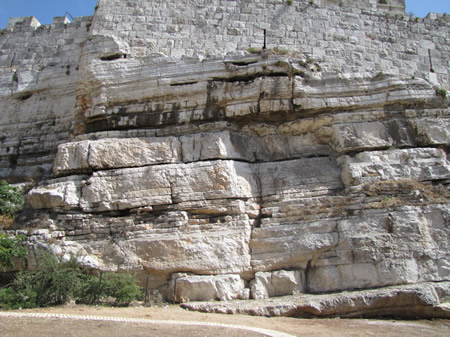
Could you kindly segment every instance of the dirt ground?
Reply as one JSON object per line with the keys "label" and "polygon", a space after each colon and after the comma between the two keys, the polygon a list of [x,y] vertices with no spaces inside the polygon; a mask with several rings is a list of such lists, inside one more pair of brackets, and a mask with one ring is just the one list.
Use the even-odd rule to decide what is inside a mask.
{"label": "dirt ground", "polygon": [[[396,337],[400,336],[417,337],[439,337],[450,336],[450,320],[427,320],[409,321],[387,320],[347,319],[300,319],[283,317],[271,318],[240,315],[227,315],[191,312],[174,305],[166,307],[151,307],[115,308],[80,306],[76,305],[41,309],[25,310],[19,311],[26,313],[51,313],[94,316],[99,316],[150,319],[223,323],[268,329],[286,333],[296,336],[319,336],[330,337],[371,336]],[[221,327],[145,324],[124,322],[90,321],[56,318],[0,317],[0,336],[4,337],[21,336],[48,337],[65,336],[76,337],[87,336],[91,337],[104,336],[112,337],[135,336],[208,336],[229,337],[242,336],[246,337],[263,336],[263,334],[246,330],[230,329]]]}

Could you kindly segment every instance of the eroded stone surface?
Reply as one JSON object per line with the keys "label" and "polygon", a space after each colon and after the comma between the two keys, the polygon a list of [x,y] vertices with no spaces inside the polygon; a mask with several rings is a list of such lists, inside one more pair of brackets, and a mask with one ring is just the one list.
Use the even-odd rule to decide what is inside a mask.
{"label": "eroded stone surface", "polygon": [[198,310],[203,312],[247,314],[266,316],[320,317],[388,317],[392,316],[405,318],[428,317],[449,318],[450,314],[448,307],[449,281],[440,283],[428,283],[371,290],[349,292],[321,295],[299,295],[267,300],[252,301],[210,302],[185,303],[181,306],[190,310]]}
{"label": "eroded stone surface", "polygon": [[255,273],[255,278],[250,284],[252,298],[257,299],[262,299],[271,297],[288,295],[304,292],[304,274],[299,271],[292,271],[278,270],[280,271],[268,272],[259,272]]}
{"label": "eroded stone surface", "polygon": [[191,276],[184,274],[174,274],[170,283],[170,291],[173,291],[172,299],[177,302],[183,302],[191,300],[195,301],[216,300],[228,301],[235,299],[240,299],[244,300],[249,298],[249,290],[245,288],[245,281],[238,275],[200,276]]}

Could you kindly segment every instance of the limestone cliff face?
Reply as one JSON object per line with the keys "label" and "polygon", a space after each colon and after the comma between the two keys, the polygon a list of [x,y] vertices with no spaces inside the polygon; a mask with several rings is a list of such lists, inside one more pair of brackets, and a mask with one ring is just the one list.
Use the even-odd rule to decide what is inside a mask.
{"label": "limestone cliff face", "polygon": [[[72,98],[71,126],[66,140],[55,141],[49,155],[54,165],[43,172],[43,179],[31,187],[22,219],[32,248],[44,247],[60,254],[79,254],[84,265],[104,270],[133,272],[174,301],[263,298],[303,292],[317,293],[449,280],[450,268],[448,241],[450,168],[447,157],[450,130],[448,102],[434,87],[448,88],[448,69],[444,65],[449,46],[439,39],[448,28],[447,16],[416,23],[390,16],[391,41],[376,27],[383,14],[366,9],[338,8],[329,1],[322,7],[301,2],[291,7],[281,1],[265,6],[252,2],[231,6],[236,17],[225,20],[229,8],[219,1],[205,2],[206,13],[196,3],[174,2],[163,6],[155,1],[100,1],[87,36],[80,45],[76,77],[67,96]],[[251,39],[254,26],[242,23],[256,13],[271,35],[281,44],[253,54],[245,48],[236,48],[236,27],[242,35],[239,41],[244,44]],[[310,37],[302,36],[302,27],[276,31],[271,24],[283,24],[299,15],[310,20]],[[314,16],[334,18],[337,14],[346,30],[322,31],[329,23],[311,20]],[[408,30],[435,25],[434,34],[402,40]],[[166,27],[166,16],[185,9],[187,14]],[[310,45],[317,36],[322,38],[308,52],[301,42],[305,38]],[[40,163],[20,168],[26,178]],[[223,45],[207,57],[201,44],[208,48]],[[402,58],[395,60],[383,50],[397,53],[402,49]],[[7,176],[18,170],[12,167],[1,170]],[[177,57],[182,47],[190,57]],[[42,94],[32,85],[32,98]],[[15,103],[21,112],[29,103]],[[435,68],[429,73],[430,54]],[[186,41],[186,29],[193,35]],[[45,92],[55,93],[53,86]]]}

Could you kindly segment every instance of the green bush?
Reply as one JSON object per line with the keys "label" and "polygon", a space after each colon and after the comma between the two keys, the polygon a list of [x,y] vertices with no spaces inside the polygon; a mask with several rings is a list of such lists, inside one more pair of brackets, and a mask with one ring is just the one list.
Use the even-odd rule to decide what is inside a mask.
{"label": "green bush", "polygon": [[11,310],[19,309],[32,308],[36,307],[37,305],[35,301],[36,297],[34,294],[31,296],[24,292],[18,292],[12,287],[0,289],[0,308]]}
{"label": "green bush", "polygon": [[14,268],[14,259],[25,259],[26,255],[26,249],[22,244],[25,239],[25,236],[16,236],[10,237],[6,235],[0,233],[0,270],[4,270],[8,268]]}
{"label": "green bush", "polygon": [[16,211],[20,209],[24,202],[23,196],[19,193],[17,188],[9,185],[6,181],[0,181],[0,215],[8,216],[9,217],[13,217]]}
{"label": "green bush", "polygon": [[75,258],[68,261],[64,261],[60,258],[45,252],[40,258],[38,262],[39,264],[37,268],[19,273],[13,287],[29,301],[36,304],[36,306],[41,307],[50,305],[63,304],[74,298],[80,285],[79,275],[81,272]]}
{"label": "green bush", "polygon": [[134,300],[142,298],[143,294],[141,289],[136,284],[132,275],[128,274],[107,274],[105,278],[104,296],[111,297],[115,299],[115,303],[120,305],[127,304]]}
{"label": "green bush", "polygon": [[104,297],[104,292],[102,284],[102,279],[99,277],[94,275],[82,274],[80,277],[80,284],[77,290],[77,302],[85,304],[95,304],[100,302]]}
{"label": "green bush", "polygon": [[71,300],[81,303],[90,304],[102,302],[112,302],[117,305],[125,305],[143,296],[142,292],[130,274],[105,274],[105,277],[86,274],[82,269],[74,256],[68,261],[45,252],[38,260],[38,265],[35,269],[21,272],[14,283],[10,288],[3,289],[0,293],[0,306],[6,309],[17,308],[42,307],[63,304]]}
{"label": "green bush", "polygon": [[136,284],[132,275],[128,274],[116,274],[111,273],[107,274],[104,274],[100,276],[88,275],[84,275],[83,280],[79,287],[77,299],[78,302],[86,304],[107,303],[112,299],[115,305],[126,305],[135,300],[142,299],[143,293],[140,287]]}

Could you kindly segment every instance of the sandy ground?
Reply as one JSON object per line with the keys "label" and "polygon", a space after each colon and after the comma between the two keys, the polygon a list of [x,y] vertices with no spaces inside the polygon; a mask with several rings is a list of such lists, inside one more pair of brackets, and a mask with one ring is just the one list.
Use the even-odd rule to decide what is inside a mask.
{"label": "sandy ground", "polygon": [[[236,315],[207,314],[187,311],[175,305],[171,305],[165,308],[157,307],[114,308],[81,306],[76,305],[19,311],[27,313],[51,313],[131,318],[142,318],[156,320],[168,320],[210,322],[256,327],[279,331],[296,336],[322,336],[326,337],[373,336],[395,337],[399,336],[418,337],[439,337],[450,336],[450,320],[427,320],[409,321],[387,320],[347,319],[301,319],[281,317],[277,318],[272,318]],[[224,337],[245,336],[251,337],[264,335],[259,333],[245,330],[200,326],[167,325],[101,321],[86,321],[56,318],[24,318],[0,317],[0,336],[4,337],[19,336],[44,336],[48,337],[57,336],[89,337],[104,336],[112,337],[135,336],[214,336]]]}

